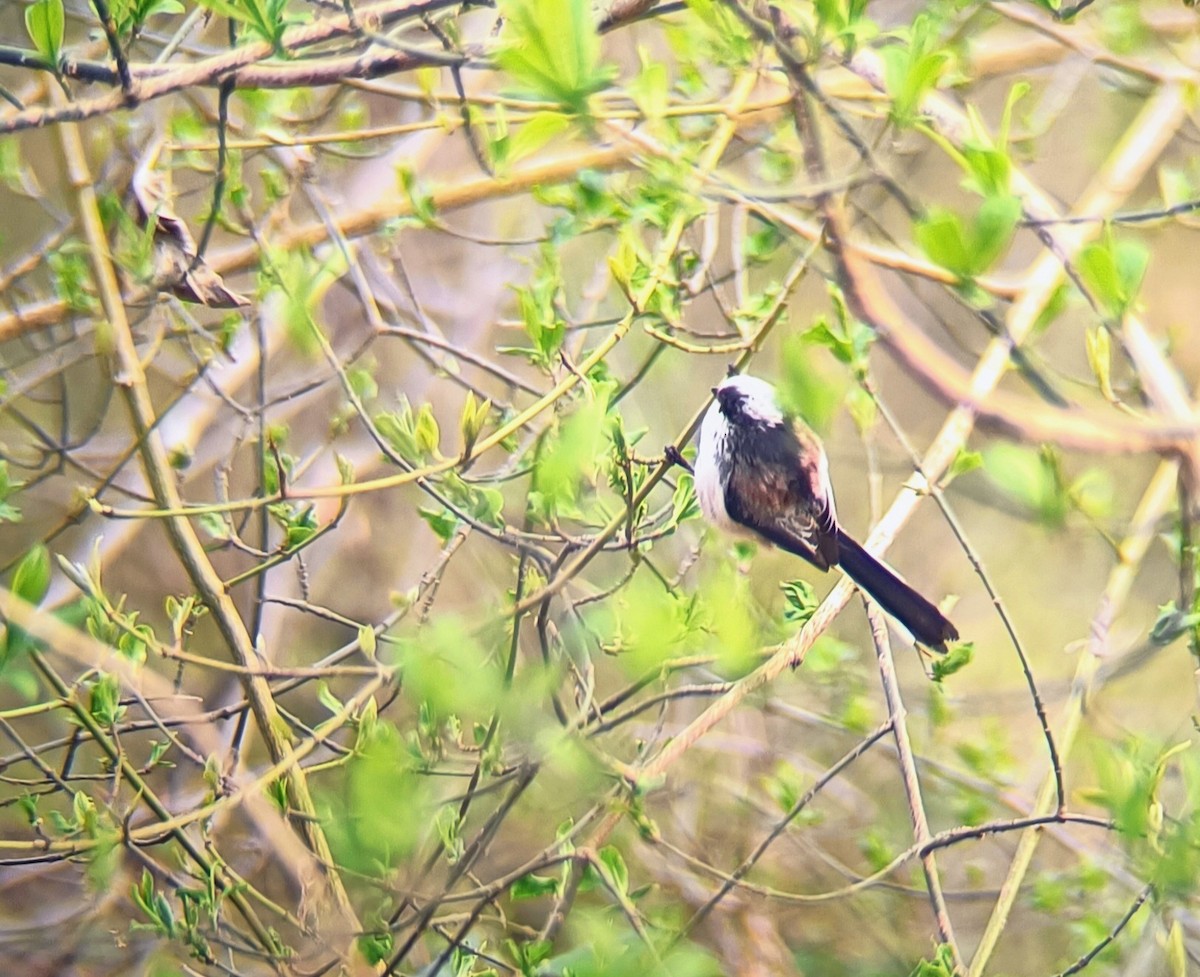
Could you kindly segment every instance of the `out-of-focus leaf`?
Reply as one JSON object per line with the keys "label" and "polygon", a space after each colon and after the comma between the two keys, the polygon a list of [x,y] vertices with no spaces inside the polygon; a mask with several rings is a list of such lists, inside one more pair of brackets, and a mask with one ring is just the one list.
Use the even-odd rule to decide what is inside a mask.
{"label": "out-of-focus leaf", "polygon": [[25,10],[25,23],[28,34],[39,54],[56,66],[61,56],[64,37],[65,22],[64,9],[62,0],[35,0]]}
{"label": "out-of-focus leaf", "polygon": [[14,571],[10,586],[13,593],[29,603],[35,605],[40,604],[49,587],[51,569],[48,549],[40,542],[30,549],[20,561]]}
{"label": "out-of-focus leaf", "polygon": [[591,4],[586,0],[501,0],[499,7],[505,24],[500,47],[495,56],[497,63],[526,91],[538,98],[561,104],[575,114],[586,115],[588,98],[608,85],[615,74],[612,67],[600,65],[600,40],[595,28]]}
{"label": "out-of-focus leaf", "polygon": [[941,682],[970,663],[973,657],[974,646],[972,642],[964,642],[957,645],[946,655],[932,661],[932,673],[934,681]]}

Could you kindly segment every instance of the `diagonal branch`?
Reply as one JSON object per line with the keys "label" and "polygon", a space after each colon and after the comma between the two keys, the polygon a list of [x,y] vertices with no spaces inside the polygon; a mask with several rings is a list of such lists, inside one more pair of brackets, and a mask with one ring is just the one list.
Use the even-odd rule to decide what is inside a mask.
{"label": "diagonal branch", "polygon": [[896,743],[898,760],[914,831],[914,842],[921,850],[920,856],[940,942],[948,946],[957,973],[965,970],[962,954],[954,934],[933,851],[924,848],[932,838],[922,796],[915,758],[907,728],[907,712],[902,699],[885,618],[881,609],[864,595],[864,602],[874,644],[892,732]]}
{"label": "diagonal branch", "polygon": [[[263,40],[239,46],[232,50],[176,69],[159,66],[127,66],[128,85],[103,96],[0,114],[0,134],[85,120],[142,105],[153,100],[199,86],[214,85],[233,74],[241,84],[256,87],[272,79],[270,75],[238,74],[278,54],[275,46]],[[299,69],[275,65],[263,71],[278,73],[277,85],[326,84],[342,83],[348,77],[372,77],[409,69],[425,64],[440,64],[446,59],[442,51],[429,52],[428,58],[411,51],[394,51],[381,54],[372,53],[330,62],[327,74],[312,66]],[[356,29],[344,13],[283,32],[280,48],[293,54],[318,44],[356,34]],[[358,11],[359,19],[372,18],[375,23],[385,25],[450,6],[458,0],[384,0]]]}

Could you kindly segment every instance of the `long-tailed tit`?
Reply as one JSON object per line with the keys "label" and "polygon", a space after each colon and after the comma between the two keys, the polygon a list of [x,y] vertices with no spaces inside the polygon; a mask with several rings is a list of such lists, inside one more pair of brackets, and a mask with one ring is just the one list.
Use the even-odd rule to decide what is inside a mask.
{"label": "long-tailed tit", "polygon": [[714,388],[715,400],[703,419],[695,471],[695,486],[702,511],[710,521],[724,530],[756,536],[804,559],[823,571],[837,565],[922,644],[944,652],[946,642],[958,639],[957,629],[936,607],[867,552],[838,525],[825,451],[818,437],[804,423],[782,411],[775,388],[761,378],[734,374]]}

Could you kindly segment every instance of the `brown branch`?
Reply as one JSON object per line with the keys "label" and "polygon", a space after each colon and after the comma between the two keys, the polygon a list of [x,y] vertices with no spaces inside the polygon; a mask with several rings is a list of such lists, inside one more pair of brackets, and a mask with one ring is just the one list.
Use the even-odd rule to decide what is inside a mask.
{"label": "brown branch", "polygon": [[922,848],[920,857],[940,943],[949,946],[956,973],[965,969],[961,951],[955,937],[933,852],[923,848],[932,838],[922,796],[916,762],[907,728],[907,712],[901,695],[885,618],[881,609],[864,594],[863,598],[879,667],[880,675],[910,815],[913,824],[915,845]]}
{"label": "brown branch", "polygon": [[[430,191],[430,205],[437,212],[455,210],[481,202],[521,194],[538,185],[557,183],[570,179],[583,169],[605,171],[628,164],[633,156],[629,148],[607,147],[587,150],[549,161],[524,166],[502,176],[460,182]],[[406,196],[381,197],[357,209],[347,209],[335,222],[336,228],[349,240],[377,231],[389,221],[413,215],[413,203]],[[55,299],[38,304],[29,309],[0,316],[0,343],[56,324],[71,315],[66,301]],[[207,263],[217,274],[226,275],[256,267],[260,254],[258,245],[251,241],[213,254]],[[286,230],[271,243],[283,250],[316,246],[329,240],[329,228],[324,221],[316,220]],[[155,297],[153,292],[141,289],[124,297],[125,304],[132,306],[143,304]]]}
{"label": "brown branch", "polygon": [[1114,942],[1140,909],[1155,892],[1153,884],[1147,883],[1133,901],[1128,909],[1113,927],[1099,942],[1072,964],[1054,976],[1056,977],[1069,977],[1082,971],[1101,953]]}
{"label": "brown branch", "polygon": [[692,932],[730,891],[737,887],[770,846],[825,787],[890,732],[894,730],[895,723],[893,717],[862,740],[823,773],[789,809],[786,813],[735,870],[724,877],[722,884],[691,917],[681,930],[679,939]]}
{"label": "brown branch", "polygon": [[[1092,621],[1087,649],[1080,657],[1070,684],[1071,693],[1062,710],[1056,742],[1063,764],[1071,752],[1082,721],[1085,699],[1090,695],[1102,662],[1108,657],[1108,634],[1113,620],[1128,596],[1140,565],[1156,535],[1160,518],[1172,503],[1178,476],[1178,463],[1164,460],[1159,466],[1144,493],[1132,520],[1128,534],[1119,547],[1120,561],[1112,570]],[[1022,837],[997,901],[971,963],[970,974],[975,977],[982,974],[1005,927],[1040,838],[1038,832],[1029,832]],[[1056,785],[1052,774],[1045,779],[1032,809],[1032,817],[1052,810],[1056,802]]]}
{"label": "brown branch", "polygon": [[[441,52],[431,52],[427,62],[411,51],[368,54],[359,57],[327,61],[320,66],[267,68],[257,72],[247,70],[277,53],[273,44],[259,40],[183,67],[129,65],[130,87],[101,96],[47,107],[39,107],[0,114],[0,134],[82,120],[137,107],[155,99],[198,86],[214,85],[232,75],[240,87],[266,87],[271,80],[285,85],[313,85],[339,83],[349,77],[369,77],[445,60]],[[355,34],[355,27],[344,14],[286,31],[281,40],[282,49],[294,54],[308,47]],[[451,6],[456,0],[384,0],[357,11],[358,18],[384,25]],[[336,71],[327,70],[327,65],[336,65]],[[347,76],[348,71],[366,72]]]}

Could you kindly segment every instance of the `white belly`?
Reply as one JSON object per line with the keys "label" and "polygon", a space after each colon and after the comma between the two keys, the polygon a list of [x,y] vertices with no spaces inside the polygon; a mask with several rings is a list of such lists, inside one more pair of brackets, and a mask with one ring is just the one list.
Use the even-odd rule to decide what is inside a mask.
{"label": "white belly", "polygon": [[701,428],[698,454],[694,468],[696,493],[702,512],[707,520],[724,531],[744,535],[745,529],[731,519],[726,508],[723,483],[717,460],[726,456],[724,439],[728,432],[727,422],[720,415],[718,406],[714,404],[705,415]]}

